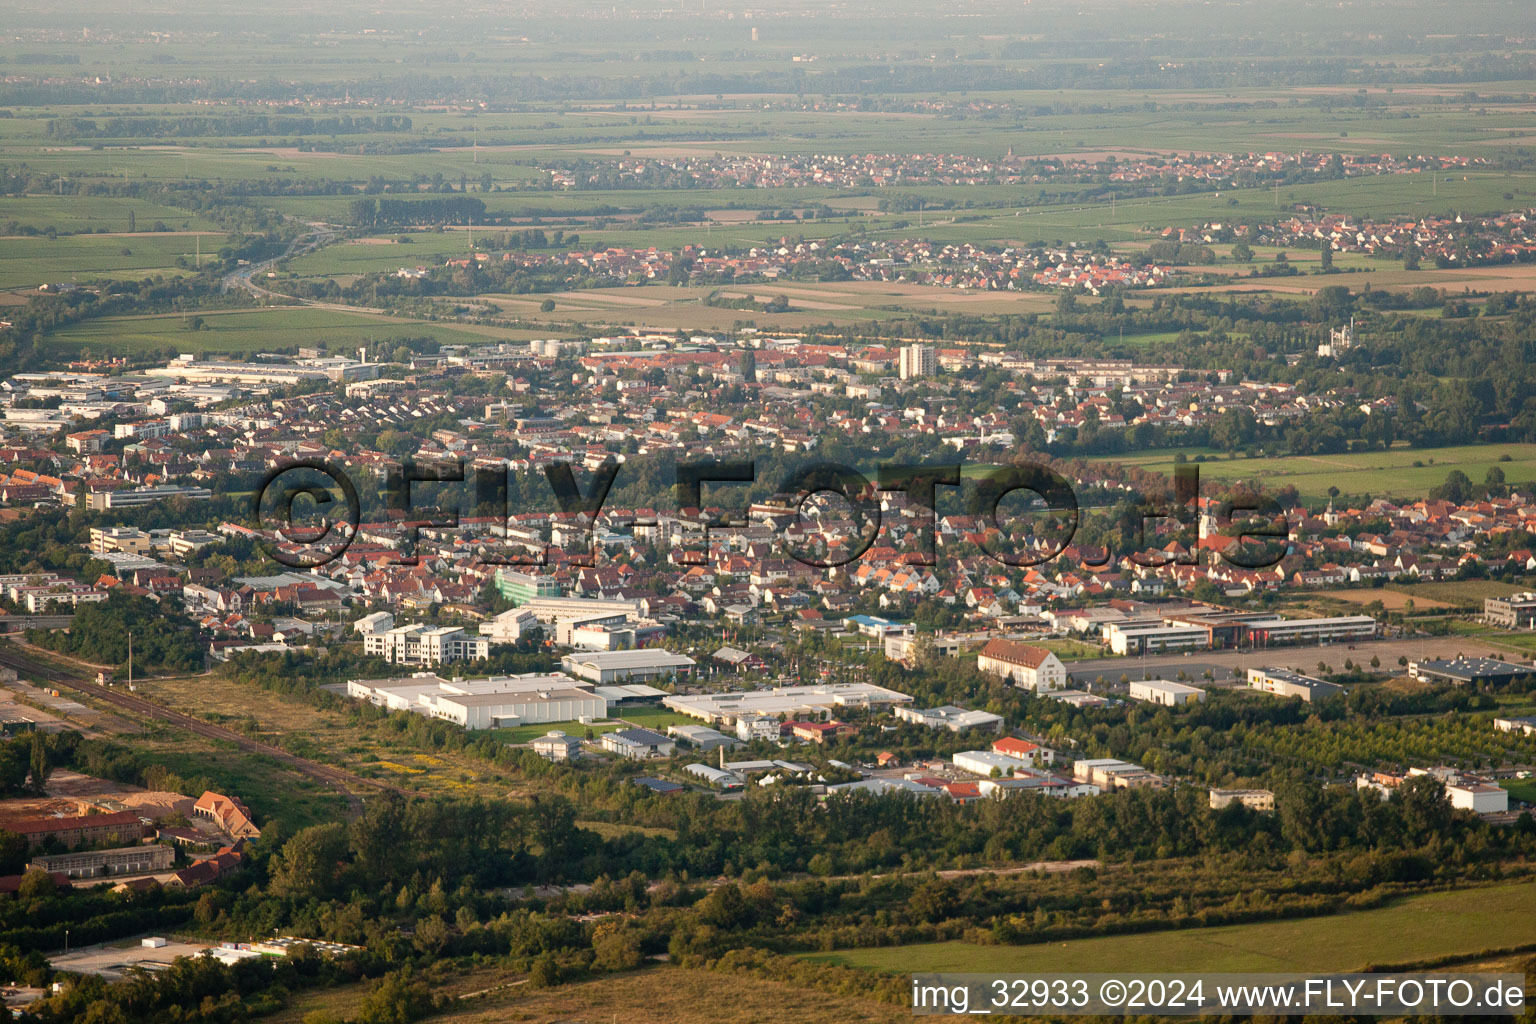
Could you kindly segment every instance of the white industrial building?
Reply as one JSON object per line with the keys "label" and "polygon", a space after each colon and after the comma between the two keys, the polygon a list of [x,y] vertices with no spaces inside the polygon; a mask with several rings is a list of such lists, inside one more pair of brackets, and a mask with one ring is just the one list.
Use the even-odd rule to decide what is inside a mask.
{"label": "white industrial building", "polygon": [[402,678],[348,681],[347,695],[395,710],[403,710],[449,721],[468,729],[501,728],[519,725],[602,719],[607,716],[608,700],[592,687],[560,674],[542,675],[534,674],[446,680],[430,672]]}
{"label": "white industrial building", "polygon": [[1493,724],[1498,731],[1513,732],[1519,732],[1527,736],[1536,736],[1536,716],[1528,716],[1524,717],[1501,717],[1495,718]]}
{"label": "white industrial building", "polygon": [[745,781],[732,772],[700,763],[684,766],[684,771],[701,779],[711,786],[726,791],[732,791],[742,789]]}
{"label": "white industrial building", "polygon": [[1469,810],[1479,814],[1504,812],[1508,810],[1508,791],[1494,784],[1469,780],[1462,780],[1455,783],[1446,784],[1445,789],[1447,797],[1455,808]]}
{"label": "white industrial building", "polygon": [[480,623],[478,630],[481,635],[498,644],[515,643],[533,630],[543,628],[533,613],[521,608],[514,608]]}
{"label": "white industrial building", "polygon": [[1175,706],[1187,703],[1204,701],[1207,693],[1201,688],[1167,680],[1130,681],[1129,688],[1129,696],[1133,699],[1149,702],[1165,706]]}
{"label": "white industrial building", "polygon": [[704,751],[713,750],[722,747],[729,749],[735,746],[736,741],[731,737],[707,726],[678,724],[667,727],[667,736],[686,743],[692,748]]}
{"label": "white industrial building", "polygon": [[604,749],[630,759],[643,759],[655,757],[670,757],[675,749],[675,742],[666,736],[648,729],[634,728],[605,733],[601,738],[601,744]]}
{"label": "white industrial building", "polygon": [[528,724],[540,724],[602,718],[606,716],[606,702],[588,690],[568,688],[506,693],[451,693],[434,695],[429,702],[429,714],[433,717],[452,722],[467,729],[506,728]]}
{"label": "white industrial building", "polygon": [[1034,766],[1030,762],[992,751],[973,750],[956,753],[951,759],[956,767],[980,776],[991,777],[995,771],[999,776],[1008,776],[1029,771]]}
{"label": "white industrial building", "polygon": [[973,729],[978,729],[998,733],[1002,732],[1003,720],[1002,716],[980,710],[967,710],[954,706],[947,705],[929,709],[915,709],[898,706],[894,708],[895,718],[934,729],[945,728],[957,733]]}
{"label": "white industrial building", "polygon": [[562,658],[562,668],[571,675],[595,683],[607,683],[685,675],[696,665],[693,659],[661,649],[640,649],[620,651],[575,652]]}
{"label": "white industrial building", "polygon": [[785,686],[742,692],[668,696],[663,699],[664,706],[681,713],[713,723],[731,724],[749,716],[766,716],[775,720],[779,715],[822,717],[842,708],[864,708],[911,703],[911,696],[868,683],[830,683],[821,685]]}

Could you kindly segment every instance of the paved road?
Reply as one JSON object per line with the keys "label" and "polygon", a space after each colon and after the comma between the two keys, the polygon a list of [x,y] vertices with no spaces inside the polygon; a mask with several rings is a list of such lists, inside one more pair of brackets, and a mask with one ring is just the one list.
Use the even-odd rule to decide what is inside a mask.
{"label": "paved road", "polygon": [[1468,637],[1412,637],[1320,646],[1279,647],[1256,651],[1202,651],[1183,654],[1085,660],[1067,663],[1069,679],[1076,684],[1089,683],[1101,676],[1109,683],[1117,683],[1123,673],[1137,680],[1145,675],[1154,678],[1174,678],[1179,671],[1198,681],[1210,669],[1216,683],[1231,682],[1245,669],[1255,667],[1281,667],[1315,675],[1320,660],[1336,671],[1342,671],[1345,659],[1368,666],[1373,655],[1379,658],[1383,669],[1396,668],[1401,657],[1414,661],[1424,658],[1442,658],[1465,654],[1469,656],[1498,656],[1510,661],[1516,657],[1510,652]]}

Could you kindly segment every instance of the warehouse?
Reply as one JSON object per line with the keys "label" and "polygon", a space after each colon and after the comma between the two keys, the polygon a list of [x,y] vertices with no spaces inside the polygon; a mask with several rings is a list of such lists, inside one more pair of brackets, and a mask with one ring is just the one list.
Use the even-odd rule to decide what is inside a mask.
{"label": "warehouse", "polygon": [[1145,680],[1129,682],[1129,695],[1132,699],[1145,701],[1165,706],[1175,706],[1193,702],[1197,703],[1205,700],[1206,692],[1201,688],[1167,680]]}
{"label": "warehouse", "polygon": [[862,683],[833,683],[824,685],[786,686],[743,692],[667,696],[662,703],[668,708],[708,722],[731,724],[746,716],[762,716],[775,719],[782,715],[792,717],[825,717],[840,708],[863,708],[911,703],[910,696],[872,684]]}
{"label": "warehouse", "polygon": [[1410,662],[1408,674],[1414,678],[1430,681],[1449,682],[1459,685],[1494,684],[1506,683],[1533,674],[1533,666],[1507,663],[1496,659],[1482,658],[1459,657],[1446,660],[1430,660]]}
{"label": "warehouse", "polygon": [[562,669],[575,677],[600,684],[687,675],[695,665],[693,659],[661,649],[641,649],[637,650],[595,652],[576,652],[562,657]]}
{"label": "warehouse", "polygon": [[667,728],[667,735],[673,738],[684,742],[693,749],[708,751],[723,747],[730,749],[736,745],[736,740],[714,729],[700,725],[673,725]]}
{"label": "warehouse", "polygon": [[1299,697],[1304,701],[1310,703],[1344,693],[1342,686],[1283,669],[1265,668],[1250,668],[1247,672],[1248,688],[1283,697]]}
{"label": "warehouse", "polygon": [[723,791],[734,791],[742,789],[744,785],[743,780],[731,772],[700,763],[696,763],[685,766],[684,771],[701,779],[710,785]]}
{"label": "warehouse", "polygon": [[446,680],[433,673],[421,673],[396,679],[352,680],[347,683],[347,695],[395,710],[404,710],[448,721],[470,729],[499,728],[521,725],[606,718],[610,702],[591,686],[561,674],[529,674]]}
{"label": "warehouse", "polygon": [[952,756],[952,761],[956,768],[981,776],[988,777],[995,775],[1002,777],[1027,772],[1033,768],[1033,763],[992,751],[960,751]]}
{"label": "warehouse", "polygon": [[957,733],[972,729],[978,729],[1001,734],[1003,722],[1002,716],[983,711],[970,711],[951,705],[946,705],[935,708],[919,710],[897,706],[893,712],[898,719],[934,729],[945,728]]}
{"label": "warehouse", "polygon": [[606,701],[589,690],[567,688],[513,693],[445,693],[431,697],[428,706],[431,717],[449,721],[468,729],[505,728],[527,724],[540,724],[605,718],[607,711]]}
{"label": "warehouse", "polygon": [[642,759],[656,757],[671,757],[675,749],[675,742],[662,734],[647,729],[636,728],[605,733],[601,739],[601,744],[604,749],[630,759]]}

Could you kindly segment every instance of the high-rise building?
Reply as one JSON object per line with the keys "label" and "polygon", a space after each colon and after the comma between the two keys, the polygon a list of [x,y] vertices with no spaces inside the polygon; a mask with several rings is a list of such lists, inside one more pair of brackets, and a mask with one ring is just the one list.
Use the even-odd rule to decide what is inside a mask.
{"label": "high-rise building", "polygon": [[901,379],[906,380],[930,376],[937,372],[936,351],[933,347],[914,344],[902,348],[899,355],[899,374]]}

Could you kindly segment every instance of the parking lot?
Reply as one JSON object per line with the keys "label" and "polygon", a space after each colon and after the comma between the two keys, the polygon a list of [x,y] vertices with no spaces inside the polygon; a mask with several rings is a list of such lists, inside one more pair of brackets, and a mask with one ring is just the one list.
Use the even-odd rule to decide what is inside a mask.
{"label": "parking lot", "polygon": [[1246,668],[1265,667],[1287,668],[1306,674],[1316,674],[1318,662],[1324,662],[1334,671],[1343,671],[1346,659],[1368,667],[1373,656],[1379,659],[1382,670],[1407,671],[1399,666],[1399,659],[1417,660],[1454,657],[1458,654],[1516,659],[1511,653],[1468,638],[1438,637],[1434,638],[1403,638],[1312,646],[1279,647],[1253,651],[1196,651],[1192,653],[1096,659],[1066,663],[1070,681],[1079,686],[1091,683],[1102,676],[1106,683],[1115,684],[1123,674],[1133,678],[1173,678],[1181,671],[1194,681],[1202,681],[1207,670],[1211,671],[1215,686],[1239,683]]}
{"label": "parking lot", "polygon": [[198,955],[208,947],[206,943],[192,944],[170,940],[164,947],[150,948],[139,945],[141,936],[122,943],[91,946],[54,955],[49,961],[55,969],[77,973],[97,975],[108,980],[122,979],[131,968],[154,970],[167,968],[177,957]]}

